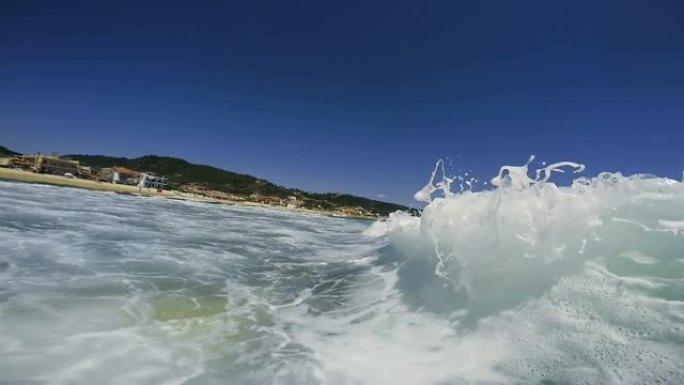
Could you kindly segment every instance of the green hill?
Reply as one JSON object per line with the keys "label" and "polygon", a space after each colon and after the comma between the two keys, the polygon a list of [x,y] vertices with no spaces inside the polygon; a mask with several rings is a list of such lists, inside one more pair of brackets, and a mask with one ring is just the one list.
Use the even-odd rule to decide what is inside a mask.
{"label": "green hill", "polygon": [[120,157],[113,157],[98,155],[67,155],[66,157],[79,161],[85,165],[98,168],[120,166],[132,169],[154,172],[169,178],[169,188],[176,188],[187,183],[198,183],[212,189],[240,196],[247,197],[253,194],[286,198],[290,196],[294,196],[303,201],[305,207],[329,210],[341,207],[360,207],[369,212],[380,215],[385,216],[398,210],[410,210],[406,206],[345,194],[327,193],[323,194],[306,192],[301,190],[283,187],[253,176],[231,172],[206,165],[194,164],[179,158],[149,155],[131,159]]}
{"label": "green hill", "polygon": [[[169,180],[169,187],[175,189],[187,183],[193,183],[200,184],[211,190],[216,190],[242,197],[248,197],[254,194],[262,196],[285,198],[296,196],[303,206],[314,209],[333,210],[345,207],[352,207],[361,208],[367,212],[383,216],[398,210],[404,211],[408,210],[417,215],[417,210],[393,203],[384,202],[348,194],[330,193],[312,193],[297,189],[284,187],[250,175],[236,173],[201,164],[194,164],[180,158],[151,155],[130,159],[123,157],[115,157],[100,155],[90,155],[74,154],[63,157],[79,161],[83,165],[99,168],[105,168],[119,166],[131,169],[152,172],[166,176]],[[0,156],[13,156],[21,154],[0,145]]]}
{"label": "green hill", "polygon": [[0,156],[13,156],[20,155],[22,154],[13,151],[3,146],[0,146]]}

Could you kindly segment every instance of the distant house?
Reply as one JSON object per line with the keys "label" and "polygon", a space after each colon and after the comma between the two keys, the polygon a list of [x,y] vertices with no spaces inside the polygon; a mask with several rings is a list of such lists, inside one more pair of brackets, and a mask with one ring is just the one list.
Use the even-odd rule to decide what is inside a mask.
{"label": "distant house", "polygon": [[289,196],[286,202],[286,207],[291,208],[296,208],[300,206],[302,202],[301,200],[298,200],[296,196]]}
{"label": "distant house", "polygon": [[74,160],[62,158],[56,155],[46,155],[36,154],[34,155],[22,155],[13,158],[12,162],[14,166],[26,170],[43,173],[58,175],[64,175],[66,174],[77,175],[79,168],[79,162]]}
{"label": "distant house", "polygon": [[235,200],[235,197],[233,195],[217,190],[213,190],[201,184],[195,183],[187,183],[182,185],[179,189],[180,191],[214,199],[225,200]]}
{"label": "distant house", "polygon": [[163,176],[159,176],[154,173],[150,172],[144,172],[139,174],[138,187],[154,188],[155,189],[162,189],[167,185],[167,179]]}
{"label": "distant house", "polygon": [[30,171],[37,171],[35,167],[37,155],[22,155],[24,156],[19,156],[12,159],[13,166],[20,169]]}
{"label": "distant house", "polygon": [[159,176],[151,172],[141,172],[123,167],[115,166],[117,167],[105,168],[100,169],[97,174],[97,180],[119,184],[136,185],[140,187],[159,189],[164,188],[167,184],[167,179],[163,176]]}
{"label": "distant house", "polygon": [[206,195],[209,190],[206,186],[196,183],[187,183],[180,186],[180,191],[181,191],[202,196],[206,196]]}
{"label": "distant house", "polygon": [[96,175],[96,179],[101,181],[119,184],[133,185],[134,186],[138,184],[142,173],[138,171],[129,169],[124,167],[117,166],[109,168],[102,168],[97,171]]}
{"label": "distant house", "polygon": [[12,158],[10,157],[0,157],[0,167],[10,167],[12,164]]}
{"label": "distant house", "polygon": [[125,168],[126,167],[114,167],[112,175],[112,182],[118,184],[137,185],[139,182],[142,173],[141,172]]}
{"label": "distant house", "polygon": [[278,197],[272,196],[267,196],[255,194],[251,194],[253,195],[250,195],[251,200],[259,203],[273,205],[285,206],[285,201],[282,199]]}
{"label": "distant house", "polygon": [[116,168],[113,167],[109,168],[102,168],[98,170],[97,175],[97,180],[105,182],[113,183],[114,177],[115,169]]}
{"label": "distant house", "polygon": [[40,170],[41,172],[46,173],[58,175],[63,175],[67,174],[76,175],[78,174],[79,165],[79,161],[72,160],[68,159],[64,159],[56,156],[42,156]]}
{"label": "distant house", "polygon": [[95,179],[96,175],[90,166],[79,166],[78,173],[79,177],[86,179]]}

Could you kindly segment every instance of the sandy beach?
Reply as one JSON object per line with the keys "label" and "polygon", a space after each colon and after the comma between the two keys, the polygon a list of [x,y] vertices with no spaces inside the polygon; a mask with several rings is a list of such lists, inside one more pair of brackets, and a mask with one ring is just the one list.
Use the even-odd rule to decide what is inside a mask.
{"label": "sandy beach", "polygon": [[59,186],[73,187],[94,190],[107,191],[142,196],[154,196],[174,199],[209,203],[228,204],[232,205],[236,204],[261,207],[273,209],[285,210],[337,216],[342,215],[349,217],[368,219],[377,219],[377,218],[323,211],[319,211],[302,208],[298,208],[270,205],[256,202],[223,200],[219,200],[173,190],[164,190],[160,192],[150,188],[140,188],[136,186],[117,184],[74,178],[70,178],[58,175],[40,174],[27,171],[4,168],[0,168],[0,179],[29,183],[49,184]]}
{"label": "sandy beach", "polygon": [[222,201],[194,195],[173,190],[164,190],[160,192],[150,188],[140,188],[136,186],[109,183],[54,175],[33,173],[28,171],[0,168],[0,179],[31,183],[37,183],[80,188],[93,190],[108,191],[144,196],[158,196],[175,199],[179,199],[200,201],[212,203],[236,203],[229,201]]}

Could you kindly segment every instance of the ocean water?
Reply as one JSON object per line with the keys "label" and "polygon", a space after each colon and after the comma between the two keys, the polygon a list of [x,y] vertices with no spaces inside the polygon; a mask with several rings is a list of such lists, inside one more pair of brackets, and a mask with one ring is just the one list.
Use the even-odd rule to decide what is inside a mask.
{"label": "ocean water", "polygon": [[557,187],[546,179],[564,165],[567,173],[582,167],[574,164],[550,165],[533,179],[526,167],[504,167],[492,182],[498,189],[475,192],[451,187],[455,179],[432,180],[416,197],[427,204],[421,219],[396,212],[388,220],[377,222],[247,207],[195,203],[0,181],[0,384],[534,384],[684,384],[684,183],[646,175],[626,177],[616,173],[576,179],[571,187]]}

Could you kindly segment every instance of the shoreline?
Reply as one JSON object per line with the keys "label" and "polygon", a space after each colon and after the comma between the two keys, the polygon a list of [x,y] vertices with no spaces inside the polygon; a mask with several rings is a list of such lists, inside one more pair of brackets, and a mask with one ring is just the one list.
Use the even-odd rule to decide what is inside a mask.
{"label": "shoreline", "polygon": [[111,183],[46,174],[39,174],[23,170],[17,170],[0,167],[0,181],[5,180],[24,183],[29,183],[44,184],[62,187],[71,187],[99,191],[106,191],[130,195],[148,197],[161,197],[169,199],[215,204],[238,205],[251,206],[279,210],[284,210],[296,212],[311,213],[333,217],[376,220],[383,217],[360,216],[328,211],[321,211],[299,208],[270,205],[256,202],[244,201],[221,200],[198,196],[174,190],[164,190],[160,193],[153,189],[149,188],[142,188],[142,190],[137,186],[124,185]]}

